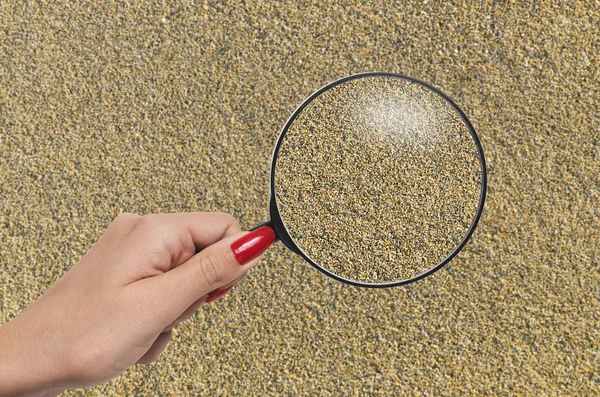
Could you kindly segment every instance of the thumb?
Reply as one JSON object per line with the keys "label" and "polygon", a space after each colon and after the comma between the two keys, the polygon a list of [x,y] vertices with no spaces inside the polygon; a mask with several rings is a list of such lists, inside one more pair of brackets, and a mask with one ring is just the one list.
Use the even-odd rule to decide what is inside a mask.
{"label": "thumb", "polygon": [[259,261],[255,260],[277,239],[274,232],[269,226],[263,226],[251,232],[243,232],[221,240],[205,248],[181,265],[159,276],[150,278],[163,294],[164,301],[161,306],[171,315],[177,316],[194,302],[208,293],[224,286],[239,278]]}

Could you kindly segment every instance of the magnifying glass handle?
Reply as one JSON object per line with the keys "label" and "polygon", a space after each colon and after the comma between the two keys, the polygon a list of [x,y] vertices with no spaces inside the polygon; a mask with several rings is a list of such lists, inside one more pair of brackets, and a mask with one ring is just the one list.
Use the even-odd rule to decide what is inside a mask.
{"label": "magnifying glass handle", "polygon": [[268,221],[260,224],[259,224],[249,229],[250,232],[254,231],[264,226],[266,226],[272,229],[275,233],[275,238],[274,242],[276,242],[280,240],[280,239],[274,228],[271,220]]}
{"label": "magnifying glass handle", "polygon": [[294,242],[292,240],[284,226],[279,215],[275,200],[272,195],[269,204],[270,216],[269,220],[260,224],[256,225],[248,230],[251,232],[256,230],[262,227],[266,226],[273,230],[275,234],[275,238],[274,242],[280,241],[286,246],[294,252],[299,254],[300,253]]}
{"label": "magnifying glass handle", "polygon": [[261,227],[266,226],[267,226],[273,229],[272,222],[270,219],[269,221],[259,224],[255,226],[250,229],[249,230],[249,231],[253,231]]}

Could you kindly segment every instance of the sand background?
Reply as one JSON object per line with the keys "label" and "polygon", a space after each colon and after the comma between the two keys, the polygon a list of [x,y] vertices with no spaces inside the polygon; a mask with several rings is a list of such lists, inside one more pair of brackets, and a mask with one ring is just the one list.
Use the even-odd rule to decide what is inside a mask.
{"label": "sand background", "polygon": [[297,105],[317,88],[339,77],[363,71],[389,71],[414,76],[443,90],[466,112],[480,137],[488,160],[489,188],[485,212],[471,241],[449,266],[428,279],[407,287],[388,290],[358,289],[329,280],[279,244],[266,253],[264,261],[225,299],[205,307],[175,331],[174,339],[154,366],[138,366],[104,386],[64,393],[83,396],[352,395],[600,395],[599,139],[600,2],[452,2],[284,2],[158,1],[134,2],[1,1],[0,6],[0,321],[7,322],[46,290],[87,251],[117,214],[208,210],[232,212],[246,229],[267,219],[269,157],[280,129]]}

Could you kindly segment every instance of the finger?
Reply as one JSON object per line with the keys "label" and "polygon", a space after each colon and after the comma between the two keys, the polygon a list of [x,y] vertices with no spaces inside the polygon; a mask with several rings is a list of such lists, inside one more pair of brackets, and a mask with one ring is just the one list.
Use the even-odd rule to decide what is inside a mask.
{"label": "finger", "polygon": [[[135,242],[140,241],[141,245],[140,249],[152,259],[153,266],[158,270],[165,272],[181,264],[206,247],[224,238],[241,232],[239,225],[232,215],[224,213],[194,212],[196,213],[187,213],[150,214],[139,217],[135,220],[130,239]],[[136,257],[140,257],[137,251],[127,263],[137,264]]]}
{"label": "finger", "polygon": [[170,330],[160,334],[154,342],[150,349],[136,362],[139,364],[149,364],[156,360],[160,354],[164,349],[166,347],[172,336],[172,331]]}
{"label": "finger", "polygon": [[210,245],[222,239],[241,232],[241,229],[236,219],[231,215],[227,213],[213,212],[192,212],[188,213],[153,214],[148,216],[156,217],[157,222],[173,226],[178,230],[186,231],[192,239],[197,251],[199,251]]}
{"label": "finger", "polygon": [[136,288],[146,288],[155,289],[160,295],[165,297],[155,315],[161,315],[165,319],[177,313],[170,321],[165,323],[168,324],[199,298],[238,279],[257,263],[260,256],[275,240],[275,234],[271,228],[264,226],[252,232],[238,234],[224,239],[206,248],[181,265],[163,274],[138,281]]}
{"label": "finger", "polygon": [[194,298],[205,295],[217,289],[225,287],[239,278],[258,262],[257,258],[274,242],[275,235],[272,229],[268,227],[264,227],[255,231],[230,237],[208,247],[177,269],[163,275],[165,279],[171,276],[173,282],[179,285],[182,294],[189,294],[189,298]]}

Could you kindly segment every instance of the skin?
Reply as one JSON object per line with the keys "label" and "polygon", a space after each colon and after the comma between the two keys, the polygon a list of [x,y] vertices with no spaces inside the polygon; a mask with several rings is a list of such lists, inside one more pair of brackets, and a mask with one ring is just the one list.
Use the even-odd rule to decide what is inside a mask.
{"label": "skin", "polygon": [[235,285],[259,260],[259,257],[242,266],[235,259],[229,245],[245,234],[231,215],[219,213],[186,213],[145,215],[123,214],[117,217],[90,251],[42,296],[11,321],[0,328],[0,396],[56,396],[66,389],[94,386],[115,378],[135,364],[148,364],[156,360],[171,338],[171,329],[190,317],[205,301],[207,294]]}

